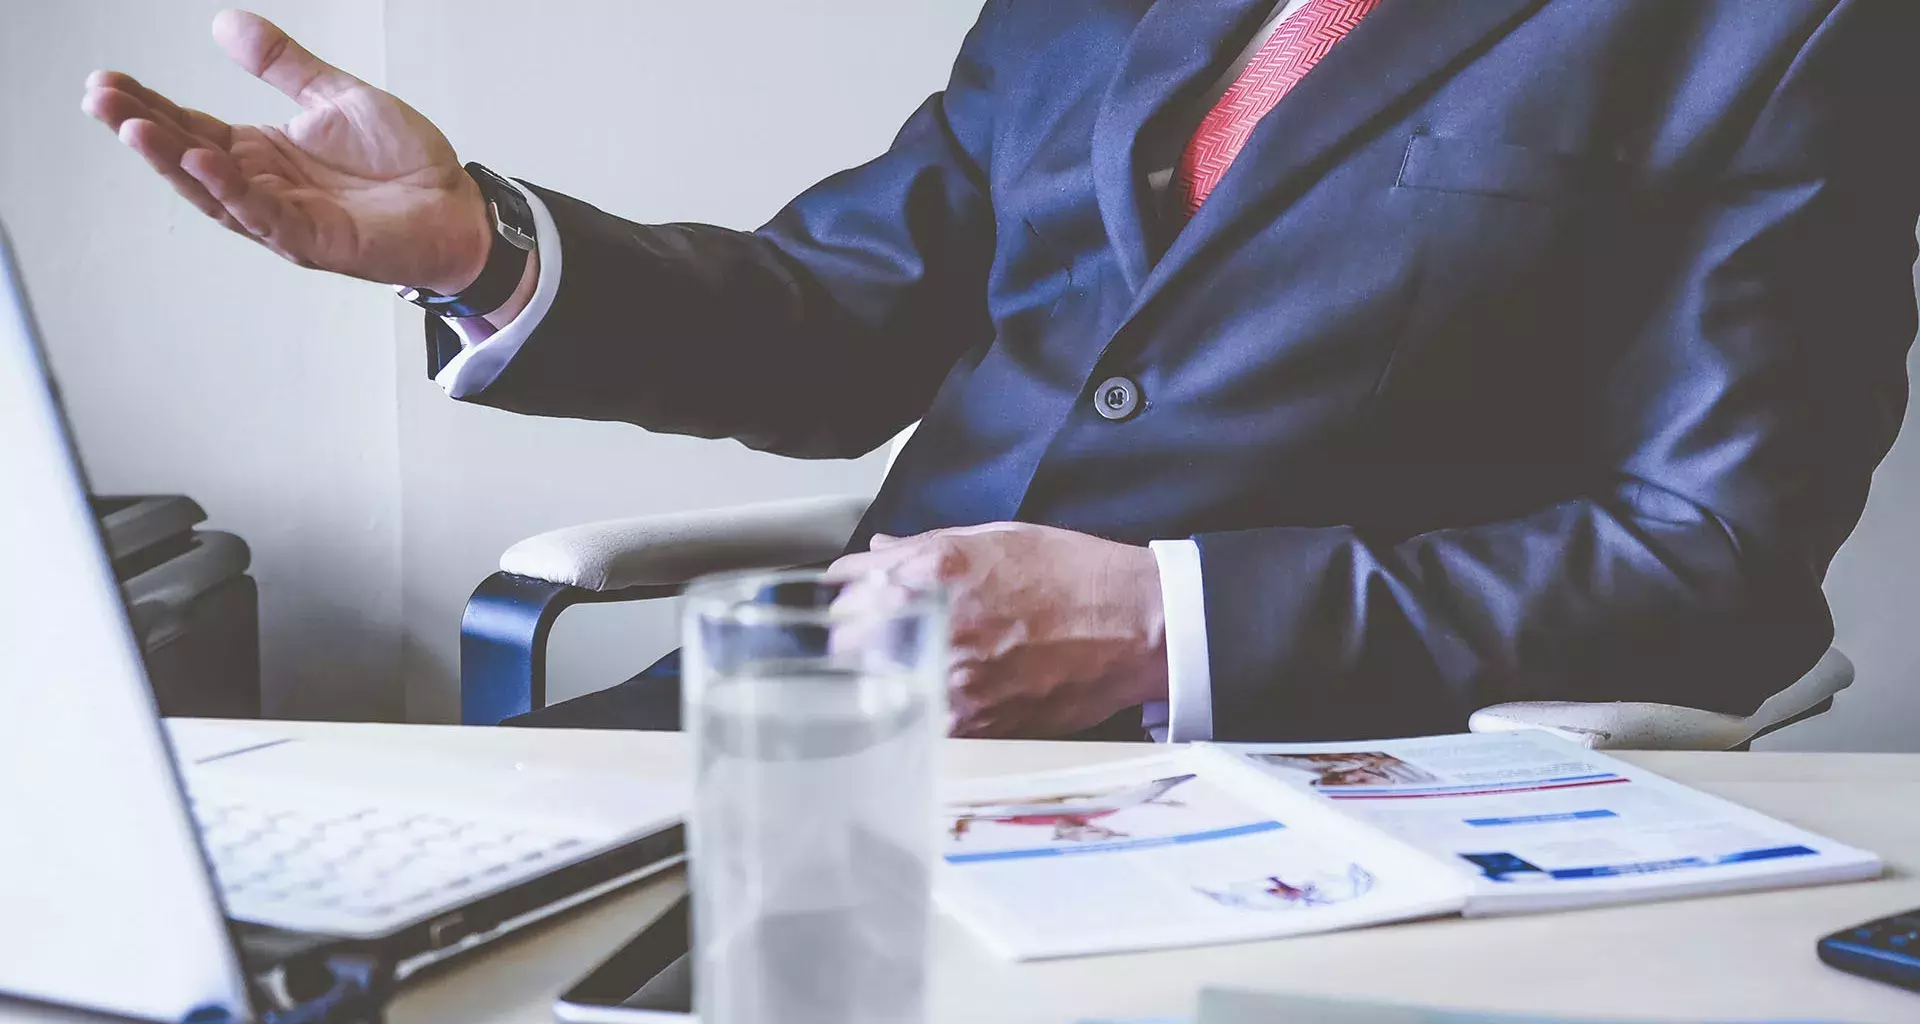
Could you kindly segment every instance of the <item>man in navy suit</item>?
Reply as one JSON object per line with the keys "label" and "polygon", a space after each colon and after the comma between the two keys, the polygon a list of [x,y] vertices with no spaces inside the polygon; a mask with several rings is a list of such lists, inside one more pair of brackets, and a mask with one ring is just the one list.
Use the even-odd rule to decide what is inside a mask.
{"label": "man in navy suit", "polygon": [[[810,189],[760,231],[631,223],[554,192],[462,169],[447,141],[411,108],[319,60],[257,17],[223,14],[214,31],[237,62],[298,100],[304,112],[283,129],[236,127],[171,103],[122,74],[96,73],[84,103],[204,212],[298,263],[410,288],[428,308],[433,371],[454,396],[519,412],[618,420],[806,457],[854,457],[922,420],[841,563],[943,579],[955,595],[954,729],[965,734],[1062,735],[1104,722],[1175,738],[1280,739],[1457,731],[1474,708],[1511,700],[1646,700],[1745,713],[1810,667],[1832,637],[1820,583],[1900,422],[1914,333],[1918,4],[1882,0],[991,0],[963,46],[949,86],[914,113],[887,154]],[[633,724],[673,686],[659,673],[546,715],[553,724]]]}

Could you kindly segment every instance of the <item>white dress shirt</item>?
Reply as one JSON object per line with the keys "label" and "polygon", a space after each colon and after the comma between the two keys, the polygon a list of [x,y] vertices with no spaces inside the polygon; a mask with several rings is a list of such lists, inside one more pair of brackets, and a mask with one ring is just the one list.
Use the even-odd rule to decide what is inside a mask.
{"label": "white dress shirt", "polygon": [[[1152,541],[1149,546],[1157,562],[1165,622],[1165,643],[1169,674],[1169,700],[1148,704],[1143,710],[1143,727],[1155,740],[1179,742],[1209,740],[1213,734],[1211,685],[1201,561],[1197,544],[1189,539]],[[538,197],[522,187],[534,215],[540,265],[536,289],[526,308],[513,320],[496,331],[485,319],[448,319],[464,341],[464,349],[442,368],[435,379],[453,398],[465,398],[485,388],[511,360],[549,311],[559,288],[563,262],[561,238],[549,212]],[[1199,105],[1188,123],[1197,125],[1277,29],[1308,0],[1289,0],[1279,5]],[[1157,198],[1163,195],[1175,172],[1170,163],[1148,175],[1147,182]],[[1170,148],[1176,160],[1180,146]]]}

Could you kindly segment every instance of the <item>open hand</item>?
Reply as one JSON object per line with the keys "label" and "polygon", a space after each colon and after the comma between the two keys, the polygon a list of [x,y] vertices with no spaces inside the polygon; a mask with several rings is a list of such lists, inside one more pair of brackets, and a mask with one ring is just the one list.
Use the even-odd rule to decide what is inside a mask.
{"label": "open hand", "polygon": [[300,112],[282,126],[238,126],[176,104],[121,72],[103,71],[90,75],[81,108],[116,132],[182,195],[209,216],[297,264],[384,283],[422,286],[450,294],[475,280],[487,257],[491,234],[484,201],[447,140],[426,118],[398,99],[321,60],[266,20],[246,12],[224,11],[213,21],[213,36],[231,59],[299,104]]}
{"label": "open hand", "polygon": [[1157,563],[1151,551],[1057,528],[1017,523],[938,530],[908,538],[875,537],[868,552],[843,556],[828,570],[831,576],[851,580],[876,572],[909,584],[941,583],[949,592],[952,635],[949,689],[953,735],[1042,737],[1066,735],[1098,724],[1119,711],[1167,696],[1164,619]]}

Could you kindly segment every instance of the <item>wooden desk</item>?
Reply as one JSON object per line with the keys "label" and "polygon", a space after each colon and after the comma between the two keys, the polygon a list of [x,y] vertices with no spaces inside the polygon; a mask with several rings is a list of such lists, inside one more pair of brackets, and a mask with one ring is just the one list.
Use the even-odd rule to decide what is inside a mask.
{"label": "wooden desk", "polygon": [[[941,920],[935,940],[935,1020],[941,1024],[1065,1024],[1087,1018],[1187,1017],[1200,987],[1213,984],[1335,997],[1398,1000],[1466,1008],[1648,1019],[1810,1019],[1911,1024],[1920,1020],[1920,997],[1834,971],[1816,961],[1812,943],[1831,930],[1920,905],[1920,755],[1659,753],[1627,755],[1634,762],[1799,825],[1882,854],[1892,871],[1879,882],[1492,920],[1440,920],[1273,942],[1018,965],[995,960],[952,921]],[[609,897],[539,929],[509,939],[407,987],[389,1015],[394,1024],[544,1024],[557,993],[632,935],[683,890],[678,874]],[[661,777],[688,771],[687,748],[681,735],[464,729],[449,727],[269,723],[266,731],[333,742],[432,750],[494,763],[532,763]],[[1135,745],[954,741],[947,752],[952,775],[979,775],[1069,766],[1140,753]]]}

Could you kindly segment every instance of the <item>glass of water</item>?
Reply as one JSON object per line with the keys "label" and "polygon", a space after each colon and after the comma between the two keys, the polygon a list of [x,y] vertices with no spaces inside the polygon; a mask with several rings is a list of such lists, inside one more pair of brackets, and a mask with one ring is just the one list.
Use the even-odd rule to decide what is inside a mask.
{"label": "glass of water", "polygon": [[936,760],[946,725],[947,611],[943,593],[878,577],[834,582],[815,570],[714,576],[689,588],[683,614],[683,694],[698,770],[688,838],[694,914],[695,1003],[702,1024],[916,1024],[925,1018],[932,868],[937,855]]}

